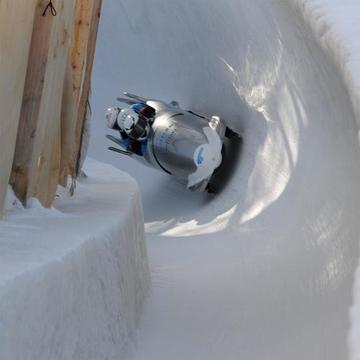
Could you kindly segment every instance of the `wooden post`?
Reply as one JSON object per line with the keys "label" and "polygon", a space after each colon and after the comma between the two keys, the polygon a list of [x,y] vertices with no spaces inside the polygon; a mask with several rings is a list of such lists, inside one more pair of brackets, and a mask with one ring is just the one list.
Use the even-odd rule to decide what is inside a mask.
{"label": "wooden post", "polygon": [[16,146],[11,182],[18,197],[25,203],[31,197],[36,196],[44,206],[50,206],[54,198],[58,181],[60,169],[61,139],[61,109],[64,83],[67,60],[69,55],[72,30],[74,18],[74,2],[66,0],[53,0],[54,5],[57,10],[57,16],[53,17],[49,12],[46,16],[42,16],[43,11],[47,4],[48,0],[38,0],[38,4],[32,36],[30,57],[28,65],[24,95]]}
{"label": "wooden post", "polygon": [[75,119],[77,112],[75,107],[75,103],[73,95],[73,73],[71,65],[70,56],[67,62],[66,75],[65,73],[63,96],[62,103],[61,126],[61,154],[60,165],[59,184],[66,188],[69,175],[74,181],[76,178],[76,171],[74,165],[76,163],[75,152],[75,128],[76,124]]}
{"label": "wooden post", "polygon": [[1,217],[14,154],[16,136],[21,108],[21,103],[25,80],[34,16],[37,0],[0,0],[0,69],[1,73],[0,90],[0,170],[0,217]]}
{"label": "wooden post", "polygon": [[[92,0],[76,0],[75,5],[75,10],[74,29],[72,37],[72,41],[65,78],[62,113],[62,134],[68,134],[67,136],[63,136],[62,140],[61,167],[59,177],[59,182],[62,186],[66,186],[68,181],[69,175],[72,179],[76,179],[76,165],[77,161],[76,152],[76,132],[79,101],[83,80],[83,70],[86,59],[85,55],[88,41],[87,34],[84,30],[92,11]],[[68,141],[68,137],[71,136],[71,141]]]}
{"label": "wooden post", "polygon": [[74,34],[72,54],[73,82],[74,99],[77,106],[77,112],[75,122],[75,153],[73,157],[76,161],[73,168],[78,172],[83,133],[88,99],[89,99],[91,79],[98,30],[102,0],[89,0],[87,1],[78,1],[75,30]]}
{"label": "wooden post", "polygon": [[91,78],[99,22],[102,0],[77,0],[76,5],[74,31],[72,41],[72,47],[70,59],[70,65],[67,70],[64,92],[63,105],[62,128],[62,132],[68,134],[62,140],[62,152],[61,161],[60,184],[66,186],[68,175],[75,179],[78,171],[78,164],[80,157],[82,138],[88,98],[89,99]]}
{"label": "wooden post", "polygon": [[53,53],[48,54],[53,57],[48,70],[53,75],[47,93],[49,96],[45,101],[48,111],[46,122],[46,135],[41,142],[40,158],[47,160],[37,168],[37,179],[30,190],[41,202],[46,207],[51,206],[55,196],[59,179],[61,160],[61,140],[62,136],[61,131],[62,102],[64,87],[65,77],[70,50],[74,20],[75,8],[75,2],[67,0],[57,0],[58,8],[61,12],[60,17],[53,28]]}

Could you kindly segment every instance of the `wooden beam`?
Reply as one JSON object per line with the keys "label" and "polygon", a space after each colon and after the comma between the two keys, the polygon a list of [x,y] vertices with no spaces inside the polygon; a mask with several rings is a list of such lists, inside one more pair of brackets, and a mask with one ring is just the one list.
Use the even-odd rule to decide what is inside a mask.
{"label": "wooden beam", "polygon": [[[72,177],[74,187],[74,180],[77,174],[78,160],[79,162],[84,126],[84,121],[86,113],[87,103],[89,96],[92,70],[102,1],[100,0],[76,0],[74,31],[72,39],[72,47],[70,59],[70,67],[68,67],[64,91],[62,126],[62,132],[69,134],[62,139],[62,148],[60,182],[64,187],[67,183],[68,176]],[[69,83],[71,77],[71,87]]]}
{"label": "wooden beam", "polygon": [[53,48],[50,54],[51,60],[47,69],[50,78],[48,88],[45,92],[44,103],[46,107],[46,116],[44,114],[45,134],[40,143],[40,155],[41,163],[37,168],[37,178],[30,188],[32,195],[37,197],[45,207],[50,207],[56,194],[57,187],[59,180],[61,160],[61,140],[62,136],[61,131],[62,100],[64,88],[65,76],[69,57],[74,20],[75,10],[75,2],[67,0],[56,0],[57,6],[58,14],[54,23],[52,41]]}
{"label": "wooden beam", "polygon": [[51,36],[54,18],[53,16],[42,16],[44,10],[48,2],[47,0],[40,0],[37,4],[34,23],[32,31],[31,48],[28,64],[19,125],[11,181],[15,192],[24,204],[28,196],[30,180],[33,175],[37,159],[34,159],[34,152],[38,130],[39,122],[39,115],[41,110],[47,67],[48,65]]}
{"label": "wooden beam", "polygon": [[75,32],[72,55],[73,79],[73,85],[74,97],[77,104],[77,115],[75,120],[76,124],[75,129],[75,153],[73,158],[77,161],[74,165],[77,172],[81,153],[82,139],[88,99],[90,94],[91,80],[96,44],[97,36],[102,4],[102,0],[87,0],[84,4],[79,6],[78,11],[79,11],[75,28]]}
{"label": "wooden beam", "polygon": [[31,50],[27,74],[17,142],[13,168],[12,183],[16,193],[24,203],[31,197],[37,197],[44,206],[50,206],[54,198],[58,181],[60,169],[61,125],[60,121],[62,100],[66,66],[70,49],[70,43],[74,18],[74,2],[66,0],[53,0],[54,5],[57,10],[57,16],[53,17],[49,12],[45,17],[41,15],[48,2],[48,0],[39,0],[35,18],[34,30],[32,34]]}
{"label": "wooden beam", "polygon": [[77,112],[75,106],[75,100],[73,96],[73,73],[71,65],[70,55],[67,64],[66,72],[65,76],[62,102],[61,125],[61,154],[60,165],[59,184],[66,188],[68,181],[68,177],[71,177],[75,182],[76,176],[76,171],[74,165],[76,163],[75,152],[75,128],[76,124],[75,120]]}
{"label": "wooden beam", "polygon": [[24,88],[31,36],[33,27],[34,17],[37,0],[0,0],[0,69],[1,73],[0,90],[0,170],[0,218],[3,212],[3,206],[12,165],[16,139],[21,107],[22,96]]}

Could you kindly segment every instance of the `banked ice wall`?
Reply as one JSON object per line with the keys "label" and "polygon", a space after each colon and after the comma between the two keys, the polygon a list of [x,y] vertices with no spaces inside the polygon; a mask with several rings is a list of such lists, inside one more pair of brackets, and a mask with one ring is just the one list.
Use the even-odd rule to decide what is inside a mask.
{"label": "banked ice wall", "polygon": [[[149,252],[152,263],[154,288],[143,319],[135,359],[309,359],[348,359],[351,354],[350,336],[352,329],[350,310],[353,303],[353,287],[359,252],[360,154],[358,139],[357,113],[354,109],[355,84],[350,86],[342,64],[321,42],[314,26],[317,13],[305,12],[314,17],[304,19],[304,11],[311,2],[226,0],[154,1],[140,0],[124,1],[108,0],[104,5],[94,82],[95,117],[100,121],[94,124],[91,152],[96,158],[112,162],[137,177],[143,192]],[[238,163],[232,179],[221,194],[212,200],[188,193],[165,176],[105,152],[103,109],[123,90],[166,100],[176,99],[186,108],[209,114],[215,113],[225,118],[233,128],[242,132],[244,140],[239,160],[229,159]]]}
{"label": "banked ice wall", "polygon": [[360,36],[359,15],[359,4],[352,0],[345,0],[341,2],[334,0],[294,0],[294,3],[303,15],[304,19],[310,26],[319,43],[329,56],[333,58],[339,70],[343,77],[358,120],[360,119],[360,43],[358,40]]}

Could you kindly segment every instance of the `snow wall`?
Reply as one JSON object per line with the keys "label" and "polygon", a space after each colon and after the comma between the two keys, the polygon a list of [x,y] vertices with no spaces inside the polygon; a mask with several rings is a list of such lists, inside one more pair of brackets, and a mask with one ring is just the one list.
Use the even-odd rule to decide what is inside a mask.
{"label": "snow wall", "polygon": [[[357,86],[347,62],[348,53],[314,4],[320,1],[228,0],[168,0],[107,0],[104,4],[93,84],[95,122],[90,151],[96,158],[112,163],[136,177],[142,190],[148,248],[153,274],[153,291],[146,308],[133,357],[137,360],[182,359],[315,359],[339,360],[354,357],[353,289],[359,256],[360,154],[358,139],[359,116]],[[103,110],[124,90],[169,101],[175,99],[185,108],[211,115],[220,115],[235,129],[244,134],[242,148],[229,159],[236,164],[231,180],[215,199],[188,193],[166,176],[105,151]]]}
{"label": "snow wall", "polygon": [[149,273],[144,241],[143,216],[138,187],[129,176],[110,166],[87,160],[84,168],[89,177],[78,182],[77,194],[73,199],[61,193],[51,210],[45,209],[35,200],[27,210],[22,209],[14,196],[9,196],[6,215],[0,226],[0,360],[68,360],[123,359],[131,345],[130,341],[136,328],[149,282]]}

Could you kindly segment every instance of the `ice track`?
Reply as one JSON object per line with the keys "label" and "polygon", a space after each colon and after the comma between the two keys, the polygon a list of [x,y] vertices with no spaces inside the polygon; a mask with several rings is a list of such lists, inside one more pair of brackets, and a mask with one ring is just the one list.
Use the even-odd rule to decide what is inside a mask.
{"label": "ice track", "polygon": [[[360,157],[356,119],[345,82],[330,56],[323,51],[299,11],[290,5],[290,1],[262,0],[171,0],[106,0],[104,6],[93,86],[95,123],[93,129],[91,155],[112,163],[136,177],[142,190],[153,287],[146,306],[132,358],[136,360],[236,360],[240,359],[259,360],[339,360],[350,358],[350,309],[352,305],[354,276],[359,257]],[[240,155],[232,178],[219,196],[210,198],[188,193],[166,176],[106,152],[105,128],[102,121],[104,108],[123,90],[166,100],[178,100],[182,106],[196,111],[223,116],[244,138]]]}

